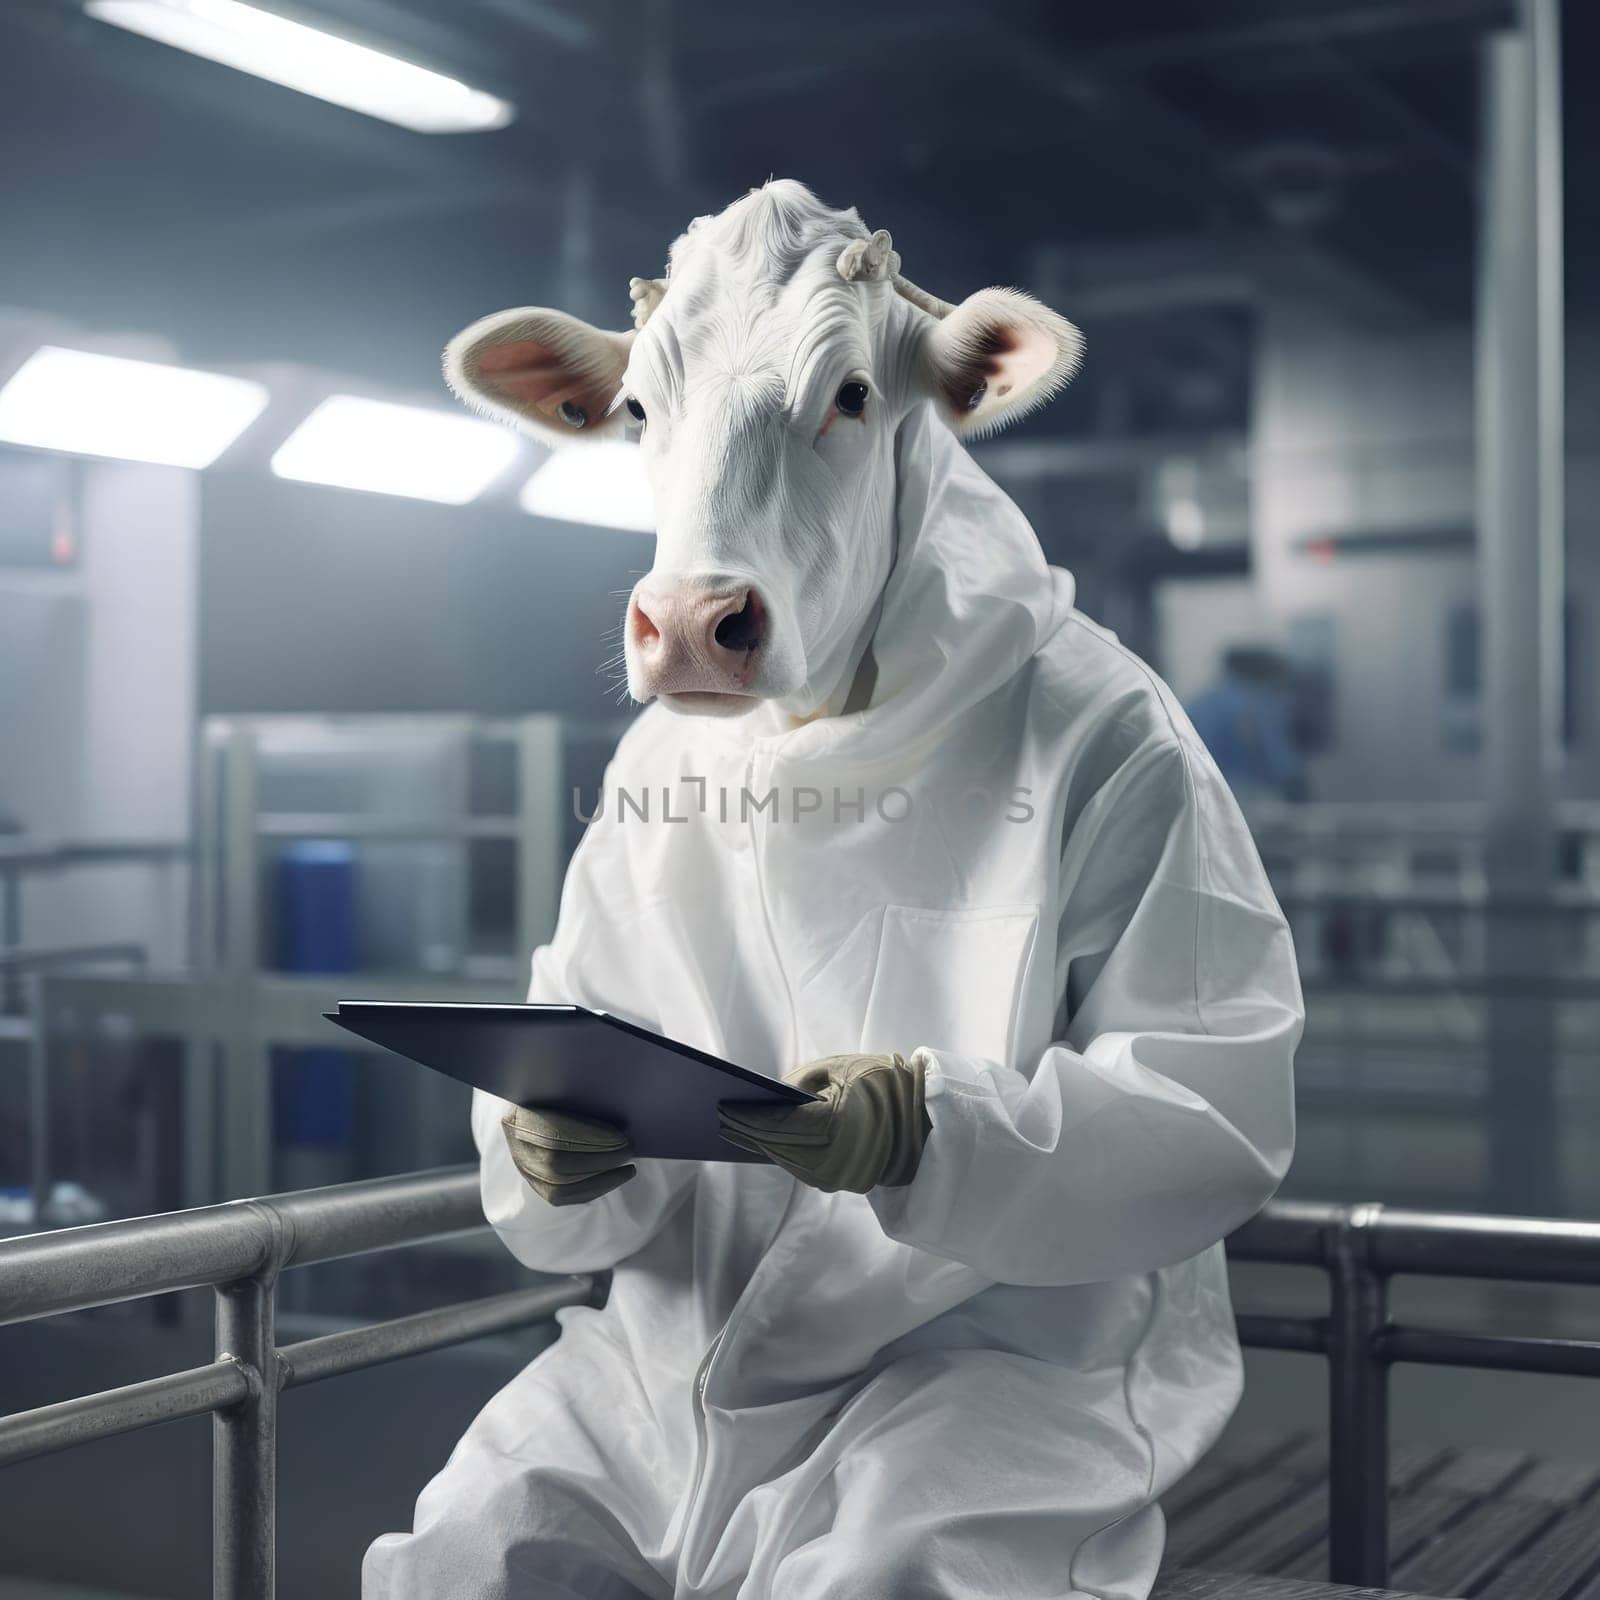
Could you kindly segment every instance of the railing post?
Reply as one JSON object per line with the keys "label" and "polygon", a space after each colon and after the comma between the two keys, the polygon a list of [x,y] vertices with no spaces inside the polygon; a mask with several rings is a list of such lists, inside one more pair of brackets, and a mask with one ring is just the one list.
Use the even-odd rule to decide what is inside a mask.
{"label": "railing post", "polygon": [[[0,863],[0,951],[20,950],[22,944],[20,867]],[[9,969],[0,973],[0,1016],[21,1010],[21,998],[15,975]]]}
{"label": "railing post", "polygon": [[21,1009],[29,1024],[27,1051],[29,1094],[29,1184],[33,1201],[34,1227],[43,1228],[52,1190],[51,1083],[48,1055],[48,1020],[43,1000],[45,987],[39,974],[20,974],[17,978]]}
{"label": "railing post", "polygon": [[275,1585],[275,1496],[278,1381],[274,1303],[277,1268],[275,1261],[257,1276],[216,1287],[216,1355],[245,1367],[250,1386],[248,1398],[235,1407],[218,1411],[213,1418],[213,1600],[273,1600]]}
{"label": "railing post", "polygon": [[1381,1332],[1387,1322],[1387,1277],[1372,1264],[1369,1248],[1370,1228],[1383,1207],[1367,1205],[1352,1207],[1328,1227],[1325,1246],[1331,1293],[1329,1325],[1330,1403],[1329,1554],[1332,1583],[1384,1588],[1388,1577],[1388,1364],[1381,1347]]}

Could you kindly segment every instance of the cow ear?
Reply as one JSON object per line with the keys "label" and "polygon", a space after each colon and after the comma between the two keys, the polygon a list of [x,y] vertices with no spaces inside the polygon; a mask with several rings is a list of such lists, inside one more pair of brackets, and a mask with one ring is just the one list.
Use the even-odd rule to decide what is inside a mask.
{"label": "cow ear", "polygon": [[956,433],[964,437],[980,436],[996,430],[1048,400],[1074,376],[1082,360],[1084,341],[1078,328],[1029,295],[1013,289],[991,288],[979,291],[952,308],[923,296],[923,304],[944,310],[924,346],[924,380],[942,415]]}
{"label": "cow ear", "polygon": [[623,411],[610,412],[621,385],[634,333],[603,331],[560,311],[520,307],[485,317],[458,334],[444,350],[444,378],[453,392],[469,406],[554,446],[583,438],[615,435],[627,425]]}

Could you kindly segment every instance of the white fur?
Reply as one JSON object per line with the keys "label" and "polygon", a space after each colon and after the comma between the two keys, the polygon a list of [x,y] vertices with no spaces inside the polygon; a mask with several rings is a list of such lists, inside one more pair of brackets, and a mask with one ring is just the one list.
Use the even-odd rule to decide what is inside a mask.
{"label": "white fur", "polygon": [[[1083,339],[1069,322],[1017,290],[986,289],[953,308],[905,282],[888,232],[870,233],[853,210],[833,211],[798,183],[780,179],[750,192],[718,215],[698,218],[673,245],[667,278],[630,280],[637,333],[603,333],[558,312],[524,309],[485,319],[462,333],[446,350],[446,380],[466,402],[559,444],[576,436],[546,412],[509,401],[478,368],[491,346],[521,339],[547,346],[586,384],[609,384],[609,410],[581,431],[587,436],[627,425],[626,396],[647,413],[641,442],[658,512],[655,565],[634,596],[678,588],[718,591],[753,585],[766,603],[770,635],[755,662],[748,700],[731,699],[720,709],[741,711],[765,699],[793,717],[841,709],[868,644],[878,600],[894,559],[895,437],[908,409],[931,399],[955,430],[967,435],[990,431],[1045,400],[1074,374]],[[971,408],[954,408],[949,390],[981,366],[988,387]],[[868,384],[869,402],[860,418],[838,412],[834,398],[847,381]],[[655,693],[628,628],[629,687],[640,700]],[[708,710],[698,698],[676,709]]]}

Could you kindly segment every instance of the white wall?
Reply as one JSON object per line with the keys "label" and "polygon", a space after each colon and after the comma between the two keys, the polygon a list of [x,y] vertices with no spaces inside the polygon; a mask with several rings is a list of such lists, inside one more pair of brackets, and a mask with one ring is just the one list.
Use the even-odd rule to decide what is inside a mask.
{"label": "white wall", "polygon": [[[188,839],[191,829],[192,755],[196,720],[198,480],[193,472],[121,463],[95,463],[85,474],[81,501],[86,613],[82,711],[83,763],[76,821],[85,838]],[[76,937],[146,940],[155,963],[175,966],[183,961],[187,879],[181,869],[132,866],[79,871],[61,880],[60,916]]]}
{"label": "white wall", "polygon": [[1473,518],[1471,341],[1465,328],[1359,328],[1313,304],[1282,301],[1266,309],[1260,325],[1254,439],[1254,568],[1264,607],[1281,620],[1306,611],[1332,613],[1336,646],[1336,696],[1333,745],[1309,771],[1313,792],[1320,800],[1464,798],[1478,791],[1476,758],[1447,748],[1443,713],[1446,616],[1451,605],[1473,599],[1475,581],[1471,551],[1315,556],[1298,548],[1305,539],[1455,527],[1465,532]]}
{"label": "white wall", "polygon": [[1254,576],[1225,576],[1200,579],[1164,580],[1154,588],[1155,631],[1160,644],[1159,671],[1185,705],[1216,684],[1226,648],[1245,643],[1283,646],[1283,623],[1268,610]]}
{"label": "white wall", "polygon": [[79,791],[83,746],[75,731],[81,699],[84,662],[81,646],[84,606],[81,582],[75,574],[32,573],[0,575],[0,818],[38,831],[63,814]]}
{"label": "white wall", "polygon": [[[1473,527],[1475,488],[1472,330],[1467,326],[1360,327],[1314,303],[1281,300],[1262,311],[1253,430],[1253,584],[1262,615],[1280,630],[1302,613],[1331,613],[1338,647],[1334,747],[1311,765],[1312,790],[1319,799],[1449,799],[1477,797],[1480,782],[1477,756],[1452,747],[1447,734],[1445,629],[1452,608],[1477,600],[1477,576],[1472,549],[1335,555],[1329,560],[1298,548],[1307,538]],[[1585,612],[1579,673],[1593,674],[1600,614],[1600,554],[1592,508],[1600,481],[1597,441],[1600,340],[1586,329],[1571,337],[1569,357],[1569,588]],[[1568,793],[1600,794],[1600,759],[1592,683],[1579,684],[1579,745],[1569,758]]]}
{"label": "white wall", "polygon": [[[57,571],[0,574],[0,810],[42,840],[185,840],[189,834],[195,705],[198,479],[186,470],[87,460],[74,464],[78,565]],[[26,879],[23,931],[28,946],[131,940],[146,943],[158,965],[182,959],[187,890],[181,869],[128,866],[45,874]],[[0,322],[0,341],[14,350],[60,334],[51,328],[29,337],[25,327]]]}

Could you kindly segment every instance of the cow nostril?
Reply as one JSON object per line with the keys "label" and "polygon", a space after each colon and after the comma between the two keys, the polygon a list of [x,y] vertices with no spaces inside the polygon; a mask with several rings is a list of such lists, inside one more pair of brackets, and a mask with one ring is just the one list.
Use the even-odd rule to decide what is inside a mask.
{"label": "cow nostril", "polygon": [[632,610],[631,629],[634,642],[638,647],[649,647],[660,641],[660,631],[641,603],[635,602]]}
{"label": "cow nostril", "polygon": [[717,644],[731,651],[751,652],[760,647],[764,639],[766,621],[764,609],[754,589],[747,592],[743,607],[722,618],[715,628],[714,637]]}

